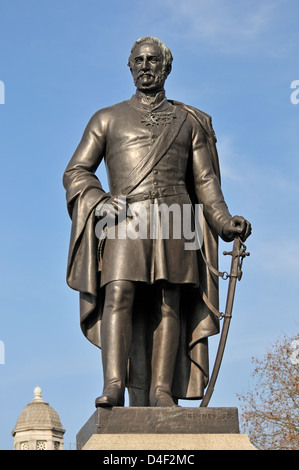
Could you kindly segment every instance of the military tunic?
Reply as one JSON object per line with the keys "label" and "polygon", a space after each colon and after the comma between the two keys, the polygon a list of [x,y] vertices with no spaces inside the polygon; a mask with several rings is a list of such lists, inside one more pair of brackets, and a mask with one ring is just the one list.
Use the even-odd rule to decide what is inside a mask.
{"label": "military tunic", "polygon": [[[230,216],[223,198],[219,183],[211,166],[206,166],[210,159],[206,147],[205,136],[201,127],[188,115],[176,139],[167,152],[153,169],[133,191],[127,199],[134,217],[125,219],[120,223],[126,226],[126,238],[117,237],[118,230],[125,228],[119,226],[116,232],[108,231],[103,254],[101,285],[120,279],[151,283],[163,279],[173,283],[198,285],[198,261],[196,251],[187,249],[185,244],[190,242],[185,235],[184,217],[188,211],[184,212],[184,206],[192,208],[188,191],[187,170],[191,167],[197,199],[201,203],[205,214],[216,231],[221,234],[223,224]],[[154,102],[150,104],[143,94],[137,93],[131,99],[99,111],[91,119],[87,132],[94,135],[93,145],[88,141],[79,147],[73,158],[73,162],[77,162],[84,154],[84,166],[89,165],[89,170],[94,170],[104,157],[105,160],[111,197],[121,195],[122,182],[126,181],[136,166],[151,148],[166,126],[171,126],[183,111],[169,102],[162,93],[158,94]],[[161,212],[154,210],[153,204],[160,207],[162,203],[170,208],[175,203],[175,216],[181,215],[173,221],[173,212],[169,212],[170,218],[161,220]],[[139,216],[144,218],[145,213],[147,220],[146,233],[134,234],[134,219]],[[160,236],[165,227],[165,222],[169,231]],[[192,220],[190,230],[195,228]],[[156,230],[153,235],[153,224]]]}

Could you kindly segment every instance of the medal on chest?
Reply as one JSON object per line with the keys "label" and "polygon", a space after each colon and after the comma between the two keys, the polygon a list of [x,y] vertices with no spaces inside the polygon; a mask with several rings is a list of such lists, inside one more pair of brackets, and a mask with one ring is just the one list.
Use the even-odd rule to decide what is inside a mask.
{"label": "medal on chest", "polygon": [[174,118],[175,120],[175,114],[172,112],[150,112],[145,115],[141,120],[142,123],[145,123],[146,126],[157,126],[161,125],[165,126],[171,124],[173,120]]}

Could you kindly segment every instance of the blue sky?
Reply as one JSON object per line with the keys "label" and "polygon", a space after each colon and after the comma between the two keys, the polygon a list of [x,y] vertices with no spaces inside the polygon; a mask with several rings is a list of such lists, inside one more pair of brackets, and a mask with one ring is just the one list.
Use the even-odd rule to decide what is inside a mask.
{"label": "blue sky", "polygon": [[[231,213],[245,216],[253,224],[253,234],[247,243],[251,256],[245,260],[243,280],[238,283],[231,327],[223,363],[210,406],[240,406],[235,394],[245,392],[250,385],[251,356],[262,356],[270,345],[283,333],[293,337],[298,331],[298,279],[299,249],[298,233],[299,105],[291,102],[291,82],[299,79],[298,36],[299,6],[297,0],[209,0],[153,0],[149,2],[141,0],[50,0],[11,0],[0,5],[0,80],[5,84],[5,104],[0,105],[1,206],[0,339],[5,348],[5,364],[0,364],[0,449],[13,449],[11,433],[21,410],[32,400],[34,386],[39,385],[47,402],[56,409],[66,430],[65,448],[74,448],[76,434],[94,411],[94,399],[102,391],[100,352],[85,339],[79,328],[78,295],[67,287],[65,277],[70,227],[62,184],[62,174],[78,143],[89,118],[97,109],[129,98],[135,91],[127,64],[130,49],[135,40],[146,35],[157,36],[169,46],[174,55],[173,70],[166,83],[167,96],[194,106],[212,115],[218,141],[224,193]],[[221,282],[221,301],[223,310],[227,283]],[[218,339],[211,340],[211,365]],[[107,190],[104,168],[100,168],[99,176]],[[228,260],[221,255],[220,266],[226,270]],[[231,246],[222,242],[220,253]]]}

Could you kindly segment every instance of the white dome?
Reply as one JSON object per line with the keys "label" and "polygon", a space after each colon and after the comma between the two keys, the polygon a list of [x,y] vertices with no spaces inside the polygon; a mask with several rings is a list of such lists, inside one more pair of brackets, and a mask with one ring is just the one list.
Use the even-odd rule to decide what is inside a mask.
{"label": "white dome", "polygon": [[15,427],[12,433],[13,437],[16,432],[24,431],[29,430],[54,430],[64,432],[64,430],[62,427],[59,416],[55,410],[47,403],[42,399],[41,387],[36,387],[34,390],[34,397],[33,401],[28,404],[23,410],[20,414]]}

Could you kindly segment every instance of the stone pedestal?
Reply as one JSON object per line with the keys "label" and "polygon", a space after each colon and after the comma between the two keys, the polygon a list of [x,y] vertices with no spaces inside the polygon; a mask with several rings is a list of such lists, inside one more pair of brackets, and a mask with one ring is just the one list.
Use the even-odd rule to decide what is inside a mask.
{"label": "stone pedestal", "polygon": [[245,450],[254,449],[247,436],[239,432],[238,412],[237,408],[197,408],[171,407],[167,408],[151,407],[115,407],[111,408],[98,408],[77,434],[77,448],[84,450],[170,450],[178,451],[185,450]]}

